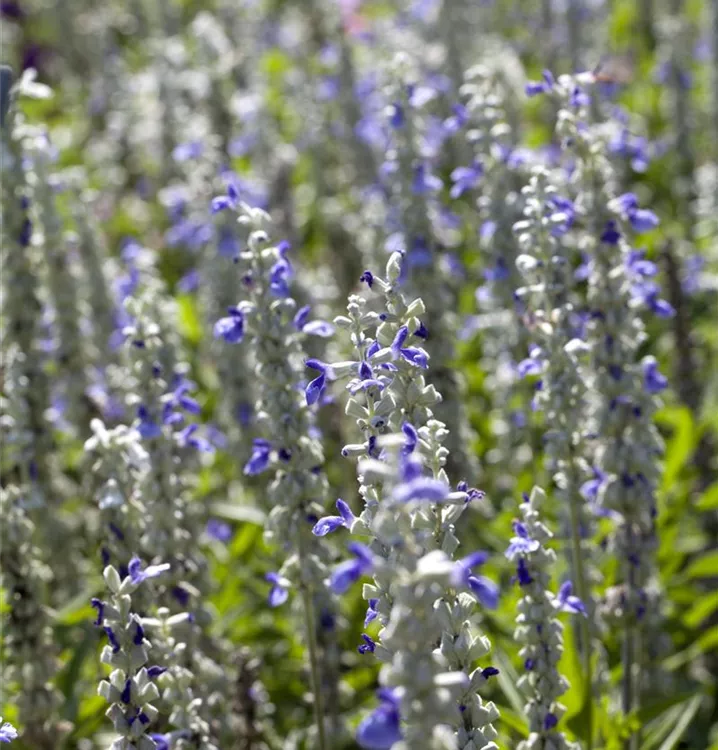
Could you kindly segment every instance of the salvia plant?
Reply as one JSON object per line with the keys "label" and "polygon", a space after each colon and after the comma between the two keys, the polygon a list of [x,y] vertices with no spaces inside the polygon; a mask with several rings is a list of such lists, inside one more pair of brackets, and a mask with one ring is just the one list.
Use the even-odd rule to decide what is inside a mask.
{"label": "salvia plant", "polygon": [[484,0],[105,0],[9,0],[1,3],[0,112],[0,743],[24,750],[711,750],[718,748],[718,464],[715,307],[718,288],[718,6],[714,0]]}

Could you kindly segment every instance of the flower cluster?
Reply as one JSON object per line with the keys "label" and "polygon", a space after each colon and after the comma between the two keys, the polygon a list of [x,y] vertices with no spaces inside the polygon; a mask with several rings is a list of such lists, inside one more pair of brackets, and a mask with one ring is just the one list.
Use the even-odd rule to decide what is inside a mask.
{"label": "flower cluster", "polygon": [[[326,387],[326,377],[353,376],[346,387],[350,395],[346,408],[366,437],[366,442],[344,446],[343,455],[359,457],[360,492],[366,506],[357,518],[343,500],[336,501],[340,515],[319,519],[313,532],[322,536],[344,525],[353,534],[370,537],[371,545],[349,544],[354,557],[337,567],[332,577],[332,587],[340,594],[364,574],[373,573],[375,582],[363,590],[369,605],[365,625],[377,620],[383,627],[378,644],[366,634],[360,653],[372,652],[382,661],[393,664],[397,675],[387,685],[410,684],[423,663],[427,669],[452,670],[456,675],[445,686],[451,690],[436,699],[435,714],[419,717],[411,713],[415,700],[403,701],[413,742],[431,742],[430,721],[453,728],[461,748],[482,747],[496,736],[491,725],[497,714],[492,704],[483,704],[478,692],[492,671],[472,670],[476,659],[489,653],[488,639],[475,633],[473,610],[477,599],[487,607],[496,607],[497,591],[491,582],[472,573],[487,558],[479,553],[454,564],[451,559],[458,545],[454,526],[472,500],[482,496],[463,481],[453,493],[444,467],[449,450],[443,445],[448,433],[444,424],[433,418],[431,407],[441,399],[432,385],[427,385],[421,372],[428,367],[428,356],[421,346],[406,346],[413,339],[422,343],[424,307],[420,299],[408,304],[394,285],[401,274],[401,257],[395,253],[387,263],[386,280],[367,271],[362,278],[371,289],[383,293],[386,312],[369,311],[364,297],[351,296],[347,315],[335,319],[336,326],[350,331],[356,359],[322,366],[322,374],[306,387],[309,394]],[[440,648],[410,655],[401,639],[418,628],[428,628],[412,635],[424,650],[436,639],[428,631],[438,627]],[[373,719],[357,737],[371,747],[365,736],[387,712],[398,716],[397,703],[382,693],[384,702]],[[420,557],[430,568],[435,560],[443,571],[427,588],[415,576]],[[394,434],[393,444],[401,459],[398,466],[387,465],[386,433]],[[405,564],[408,569],[405,607],[398,595],[397,571]],[[461,709],[452,718],[446,714],[445,700],[452,695]],[[432,615],[427,623],[420,613],[432,599]],[[406,549],[407,533],[412,540],[411,550]]]}
{"label": "flower cluster", "polygon": [[552,569],[556,560],[555,552],[545,545],[553,536],[540,519],[540,507],[545,501],[545,492],[536,486],[529,497],[525,497],[520,507],[522,519],[513,521],[514,535],[506,552],[507,558],[516,564],[516,580],[522,591],[522,597],[518,605],[517,627],[514,637],[521,646],[520,655],[524,662],[525,673],[517,684],[527,697],[526,714],[529,721],[530,736],[518,746],[523,750],[542,748],[565,750],[576,746],[566,741],[565,734],[557,727],[565,709],[557,700],[568,688],[568,684],[557,669],[563,650],[562,626],[556,616],[558,612],[564,611],[587,616],[582,600],[573,595],[570,581],[565,582],[555,596],[549,589]]}
{"label": "flower cluster", "polygon": [[[230,185],[230,194],[214,199],[213,210],[222,210],[233,206],[238,210],[240,223],[248,232],[246,251],[240,252],[241,284],[248,298],[228,310],[229,314],[215,323],[214,335],[229,344],[239,344],[247,337],[255,361],[254,376],[257,396],[256,425],[260,437],[254,438],[251,455],[244,467],[244,475],[254,476],[270,472],[271,479],[266,490],[268,514],[266,533],[268,539],[280,543],[286,556],[279,572],[267,574],[271,583],[270,602],[274,607],[286,601],[288,586],[296,586],[302,593],[320,746],[324,746],[324,722],[323,693],[328,691],[330,700],[337,681],[333,674],[332,635],[335,606],[325,584],[327,552],[311,533],[311,520],[321,514],[327,491],[326,479],[322,470],[324,460],[313,417],[300,392],[304,356],[302,341],[306,334],[324,337],[331,334],[333,327],[323,321],[309,321],[310,308],[298,308],[291,294],[290,285],[294,273],[287,241],[272,245],[268,232],[272,222],[265,212],[241,203]],[[324,686],[319,681],[318,648],[326,649],[323,668],[329,677]]]}
{"label": "flower cluster", "polygon": [[144,581],[162,574],[170,565],[153,566],[143,569],[139,560],[135,558],[131,563],[128,575],[122,580],[114,567],[106,566],[103,575],[111,596],[109,601],[93,599],[91,604],[97,611],[96,625],[103,628],[108,641],[102,650],[101,661],[112,668],[109,678],[101,681],[97,691],[110,705],[107,714],[118,736],[111,745],[111,750],[156,750],[157,745],[150,733],[151,725],[157,722],[159,713],[153,704],[159,697],[159,691],[154,681],[166,670],[160,666],[146,666],[150,659],[151,644],[146,638],[141,619],[132,611],[132,595]]}

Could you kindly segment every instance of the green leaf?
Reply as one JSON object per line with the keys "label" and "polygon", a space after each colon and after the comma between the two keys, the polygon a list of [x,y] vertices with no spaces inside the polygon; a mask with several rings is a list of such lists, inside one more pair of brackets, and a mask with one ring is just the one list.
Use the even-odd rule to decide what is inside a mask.
{"label": "green leaf", "polygon": [[683,621],[687,627],[692,629],[697,627],[718,608],[718,590],[710,593],[702,595],[691,608],[683,617]]}
{"label": "green leaf", "polygon": [[689,727],[703,700],[703,696],[694,696],[687,704],[681,714],[673,730],[661,745],[659,750],[673,750],[676,746],[685,732]]}
{"label": "green leaf", "polygon": [[718,481],[708,487],[696,504],[696,509],[700,511],[709,511],[718,509]]}
{"label": "green leaf", "polygon": [[525,700],[516,686],[518,676],[513,666],[505,653],[497,648],[494,653],[493,660],[499,669],[498,681],[505,695],[516,714],[523,717]]}
{"label": "green leaf", "polygon": [[685,571],[686,578],[703,578],[715,576],[718,577],[718,551],[713,551],[699,557],[692,562]]}
{"label": "green leaf", "polygon": [[191,344],[196,346],[202,338],[203,332],[195,301],[192,296],[184,294],[177,295],[178,313],[178,325],[181,335]]}
{"label": "green leaf", "polygon": [[211,510],[214,515],[224,519],[239,522],[248,523],[260,526],[264,525],[266,518],[266,514],[259,508],[255,506],[239,505],[223,502],[219,502],[211,504]]}
{"label": "green leaf", "polygon": [[686,406],[662,408],[656,415],[656,420],[663,425],[673,428],[673,434],[667,445],[664,464],[664,470],[662,488],[665,491],[673,487],[679,474],[688,462],[697,444],[698,436],[690,410]]}
{"label": "green leaf", "polygon": [[500,713],[500,717],[501,723],[506,725],[516,732],[523,738],[529,737],[529,732],[526,721],[522,715],[516,713],[506,706],[497,703],[496,705]]}

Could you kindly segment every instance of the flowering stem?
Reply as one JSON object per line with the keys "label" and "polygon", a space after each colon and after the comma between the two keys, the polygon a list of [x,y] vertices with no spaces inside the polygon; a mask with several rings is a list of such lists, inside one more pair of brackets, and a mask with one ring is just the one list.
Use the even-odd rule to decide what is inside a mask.
{"label": "flowering stem", "polygon": [[[314,602],[311,589],[303,582],[301,588],[302,592],[303,606],[307,636],[308,652],[314,702],[315,721],[317,726],[318,740],[317,750],[328,750],[325,733],[324,722],[324,713],[320,675],[319,671],[314,611]],[[300,529],[299,534],[298,553],[300,570],[305,570],[304,561],[305,554],[304,543],[304,530]]]}
{"label": "flowering stem", "polygon": [[[572,544],[573,574],[578,595],[585,606],[589,606],[589,593],[587,585],[581,545],[581,529],[578,504],[580,498],[575,491],[578,485],[576,481],[575,461],[572,449],[569,453],[571,490],[570,495],[571,499],[569,503]],[[581,639],[585,695],[592,696],[592,690],[591,634],[588,616],[579,616]],[[593,734],[593,699],[587,701],[585,750],[591,750]]]}
{"label": "flowering stem", "polygon": [[[623,653],[622,658],[623,666],[622,704],[624,717],[628,716],[634,708],[634,702],[637,692],[635,684],[637,680],[636,669],[636,658],[637,648],[636,641],[637,629],[634,624],[628,623],[624,634]],[[628,571],[626,579],[628,587],[628,600],[632,601],[635,588],[634,573],[633,566],[629,560],[627,563]],[[632,732],[624,744],[625,750],[637,750],[638,742],[638,735]],[[628,536],[629,548],[631,545],[631,536],[630,531]]]}

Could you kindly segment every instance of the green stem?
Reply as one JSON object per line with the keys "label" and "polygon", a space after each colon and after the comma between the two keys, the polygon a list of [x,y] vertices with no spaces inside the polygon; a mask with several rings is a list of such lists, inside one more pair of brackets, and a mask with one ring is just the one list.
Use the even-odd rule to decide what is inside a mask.
{"label": "green stem", "polygon": [[[318,660],[318,648],[317,644],[312,591],[303,582],[301,586],[307,638],[312,686],[315,719],[318,735],[318,741],[317,750],[328,750],[326,739],[324,721],[324,712],[321,681]],[[298,550],[300,570],[304,570],[304,532],[300,529]]]}
{"label": "green stem", "polygon": [[[570,515],[573,567],[573,573],[578,596],[588,609],[589,603],[589,595],[581,546],[581,531],[577,496],[575,490],[576,486],[575,465],[572,452],[570,458]],[[584,695],[592,697],[592,689],[591,635],[588,616],[578,615],[582,642],[582,659],[584,679]],[[587,727],[586,750],[591,750],[593,737],[593,700],[589,699],[587,703],[586,725]]]}

